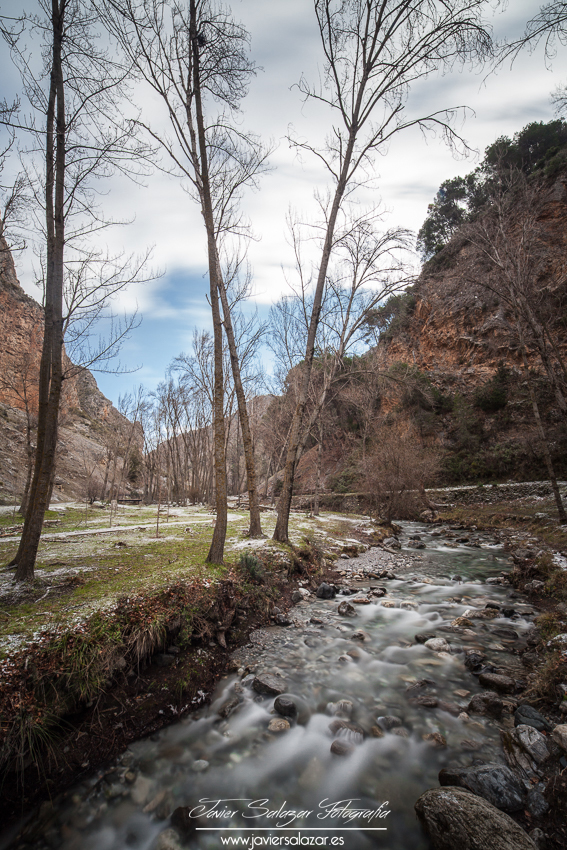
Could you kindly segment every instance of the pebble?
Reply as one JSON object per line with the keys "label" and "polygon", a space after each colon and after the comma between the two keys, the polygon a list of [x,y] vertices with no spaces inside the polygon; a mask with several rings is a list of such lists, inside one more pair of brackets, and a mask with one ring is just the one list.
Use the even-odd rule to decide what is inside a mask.
{"label": "pebble", "polygon": [[209,765],[209,761],[202,759],[198,759],[192,763],[191,768],[193,772],[198,773],[203,772],[208,769]]}
{"label": "pebble", "polygon": [[438,653],[444,652],[446,653],[450,653],[450,646],[447,641],[443,638],[430,638],[424,642],[424,646],[425,646],[432,651]]}
{"label": "pebble", "polygon": [[288,731],[291,727],[289,721],[282,717],[278,717],[271,720],[268,726],[268,731],[278,733],[282,733]]}
{"label": "pebble", "polygon": [[560,724],[562,725],[557,725],[553,731],[551,736],[554,742],[565,752],[567,752],[567,724]]}
{"label": "pebble", "polygon": [[340,739],[337,739],[332,742],[330,749],[331,753],[340,756],[347,756],[351,754],[354,750],[354,746]]}
{"label": "pebble", "polygon": [[384,716],[380,716],[376,718],[376,724],[381,728],[386,731],[390,731],[397,727],[401,727],[404,721],[399,717],[392,715],[386,715]]}

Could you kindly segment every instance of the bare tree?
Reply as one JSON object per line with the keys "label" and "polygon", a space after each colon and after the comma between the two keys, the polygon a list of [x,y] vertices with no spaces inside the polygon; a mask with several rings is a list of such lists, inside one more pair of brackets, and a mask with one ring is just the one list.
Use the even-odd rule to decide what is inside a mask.
{"label": "bare tree", "polygon": [[[376,227],[380,217],[375,211],[354,217],[349,215],[350,227],[336,236],[335,259],[328,267],[328,277],[319,315],[314,354],[317,369],[312,370],[305,400],[303,420],[296,446],[294,465],[298,463],[310,434],[315,434],[324,406],[334,397],[334,385],[344,366],[346,356],[356,350],[365,337],[367,318],[380,302],[406,285],[408,280],[404,262],[411,243],[411,234],[400,227],[381,232]],[[286,296],[272,308],[273,331],[270,342],[283,373],[291,368],[299,370],[300,378],[296,386],[296,402],[304,388],[306,366],[302,358],[313,308],[313,295],[310,272],[306,270],[301,251],[301,234],[297,226],[292,225],[292,238],[296,259],[298,283],[294,297]]]}
{"label": "bare tree", "polygon": [[372,171],[373,154],[385,147],[395,134],[411,126],[439,129],[450,142],[457,138],[450,124],[456,110],[445,110],[418,117],[407,117],[403,111],[411,84],[451,65],[484,56],[491,47],[488,31],[481,17],[483,0],[363,0],[313,0],[325,60],[323,83],[315,89],[303,78],[299,86],[306,99],[318,101],[328,107],[336,118],[323,150],[307,142],[295,142],[297,148],[315,156],[327,170],[333,188],[321,202],[323,217],[321,224],[322,244],[305,352],[303,378],[289,437],[282,492],[274,538],[286,543],[294,477],[322,304],[330,259],[336,245],[338,229],[347,229],[343,202]]}
{"label": "bare tree", "polygon": [[221,245],[229,236],[246,234],[248,230],[238,207],[243,187],[254,184],[265,163],[267,152],[257,137],[243,132],[234,119],[255,68],[247,54],[249,35],[215,0],[191,0],[186,4],[171,0],[111,0],[100,8],[143,78],[164,103],[172,133],[171,139],[147,126],[148,133],[164,148],[175,173],[187,179],[189,193],[200,205],[206,232],[215,359],[214,426],[216,501],[217,519],[207,562],[222,562],[227,522],[226,489],[225,424],[223,420],[222,326],[226,332],[245,448],[251,516],[250,533],[256,536],[261,533],[251,436],[234,335],[232,314],[221,262]]}
{"label": "bare tree", "polygon": [[551,60],[555,56],[557,42],[564,46],[567,42],[567,4],[562,0],[554,0],[552,2],[542,5],[537,13],[526,24],[524,32],[520,38],[512,42],[504,41],[499,47],[498,60],[499,64],[508,58],[512,57],[512,61],[516,58],[519,52],[526,46],[532,51],[543,39],[545,50],[546,60]]}
{"label": "bare tree", "polygon": [[[18,173],[13,180],[4,180],[4,173],[7,160],[15,146],[15,133],[11,131],[8,139],[0,153],[0,175],[2,179],[0,186],[0,254],[25,248],[25,241],[22,234],[22,228],[25,218],[25,212],[29,201],[28,190],[28,182],[26,176],[23,172]],[[0,103],[0,125],[12,121],[19,105],[17,103],[9,107]]]}
{"label": "bare tree", "polygon": [[567,415],[567,371],[562,354],[563,322],[559,321],[557,309],[564,301],[566,293],[567,271],[564,240],[557,238],[546,219],[550,203],[550,186],[530,178],[519,169],[501,167],[499,180],[490,203],[479,218],[465,227],[462,235],[470,245],[461,273],[466,279],[473,280],[496,295],[511,317],[507,325],[521,356],[544,461],[552,487],[561,523],[567,523],[567,517],[555,475],[549,443],[540,412],[530,367],[530,352],[537,352],[563,415]]}
{"label": "bare tree", "polygon": [[[97,177],[107,177],[116,171],[132,174],[137,172],[136,157],[145,153],[136,142],[133,123],[122,119],[120,106],[125,95],[124,83],[126,72],[109,50],[103,51],[97,41],[97,19],[91,4],[74,0],[42,0],[39,15],[23,15],[18,26],[9,29],[2,24],[2,34],[10,46],[13,58],[20,71],[26,96],[33,113],[29,121],[10,119],[10,126],[21,134],[28,134],[33,142],[26,152],[32,172],[36,167],[32,188],[37,207],[44,215],[40,230],[45,241],[44,336],[40,370],[38,428],[35,467],[30,491],[29,506],[18,551],[13,563],[17,564],[16,581],[33,580],[36,555],[54,475],[61,393],[64,376],[63,367],[65,256],[71,243],[80,249],[89,235],[101,228],[103,224],[96,205],[92,181]],[[29,49],[22,41],[26,33],[39,38],[44,67],[37,74],[29,59]]]}
{"label": "bare tree", "polygon": [[417,511],[429,506],[424,489],[434,481],[439,469],[439,461],[437,453],[422,444],[412,425],[399,421],[387,424],[381,422],[374,432],[374,445],[369,454],[369,461],[363,471],[366,489],[386,520],[389,522],[396,518],[414,519]]}

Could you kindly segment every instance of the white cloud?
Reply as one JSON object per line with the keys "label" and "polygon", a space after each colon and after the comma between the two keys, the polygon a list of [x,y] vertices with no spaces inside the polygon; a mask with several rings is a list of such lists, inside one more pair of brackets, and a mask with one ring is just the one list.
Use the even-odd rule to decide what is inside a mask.
{"label": "white cloud", "polygon": [[[255,299],[265,306],[287,291],[282,265],[290,271],[294,258],[287,242],[285,220],[290,204],[303,211],[306,216],[315,215],[313,191],[326,185],[327,176],[318,162],[305,156],[301,163],[284,138],[292,124],[296,133],[310,139],[322,139],[329,128],[330,118],[323,107],[304,103],[295,85],[302,74],[315,82],[320,51],[312,4],[309,0],[241,0],[232,4],[234,14],[251,30],[253,55],[264,69],[253,82],[244,106],[243,125],[279,143],[272,157],[273,172],[262,179],[260,192],[247,193],[243,203],[259,241],[250,244],[249,255],[253,267]],[[181,349],[181,332],[171,333],[172,323],[188,325],[182,341],[187,348],[194,325],[208,323],[208,306],[198,281],[207,268],[205,236],[198,207],[181,188],[179,180],[156,171],[146,180],[147,187],[135,186],[123,178],[114,179],[104,200],[105,212],[118,219],[135,218],[133,224],[107,232],[110,249],[137,253],[154,244],[153,264],[166,272],[165,277],[122,295],[117,309],[131,309],[137,303],[142,314],[163,325],[160,359],[167,348],[172,358]],[[553,118],[549,94],[559,82],[567,80],[567,53],[559,53],[551,70],[546,67],[541,46],[532,54],[526,52],[519,56],[511,70],[507,65],[486,79],[466,70],[427,80],[416,87],[407,107],[415,114],[465,103],[475,111],[462,127],[466,140],[481,153],[499,134],[511,135],[530,121]],[[381,199],[390,213],[385,225],[399,224],[416,230],[421,226],[426,210],[442,180],[472,170],[477,161],[454,159],[440,140],[425,140],[416,129],[396,136],[386,157],[377,159],[378,189],[365,193],[369,204]],[[513,0],[505,14],[494,17],[496,35],[519,36],[526,20],[540,8],[539,0]],[[17,261],[22,284],[37,297],[32,282],[30,255]],[[151,119],[159,123],[162,110],[155,98],[144,97],[144,105],[150,107]],[[186,288],[187,297],[180,299],[178,287]],[[144,339],[144,324],[136,334]],[[200,301],[195,301],[192,294],[198,290]]]}

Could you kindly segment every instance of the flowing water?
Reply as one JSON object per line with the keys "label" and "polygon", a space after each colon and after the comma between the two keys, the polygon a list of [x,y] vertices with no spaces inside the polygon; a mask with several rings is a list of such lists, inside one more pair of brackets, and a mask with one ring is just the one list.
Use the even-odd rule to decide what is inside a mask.
{"label": "flowing water", "polygon": [[[241,670],[220,682],[211,705],[129,748],[110,772],[98,774],[68,793],[45,837],[29,846],[84,850],[173,850],[178,847],[213,848],[233,845],[238,836],[250,847],[272,840],[271,846],[305,845],[420,850],[429,846],[414,815],[413,804],[426,789],[438,786],[438,771],[446,765],[470,765],[473,759],[502,762],[498,725],[483,716],[463,714],[472,695],[481,690],[476,678],[463,666],[464,648],[486,651],[488,662],[522,676],[512,648],[531,625],[530,608],[506,587],[483,582],[510,567],[502,550],[483,534],[469,534],[469,540],[457,544],[460,533],[406,522],[401,537],[403,550],[395,555],[373,548],[359,558],[337,562],[357,594],[326,601],[311,596],[292,610],[293,625],[256,631],[250,645],[234,654]],[[274,697],[259,694],[251,684],[267,673],[284,678],[286,695],[299,709],[288,730],[278,733],[267,728],[274,717]],[[489,600],[507,610],[491,620],[474,619],[474,630],[445,628],[468,609],[483,608]],[[172,831],[168,815],[179,806],[188,806],[199,830],[181,839]],[[386,588],[386,596],[353,606],[356,615],[340,616],[337,603],[369,594],[376,587]],[[451,653],[437,653],[414,640],[415,633],[429,633],[449,641]],[[391,568],[397,578],[378,580],[367,575]],[[432,697],[430,708],[410,698],[425,694]],[[330,752],[336,739],[347,755]],[[425,543],[424,550],[406,548],[408,544]],[[519,638],[501,631],[502,627],[513,628]]]}

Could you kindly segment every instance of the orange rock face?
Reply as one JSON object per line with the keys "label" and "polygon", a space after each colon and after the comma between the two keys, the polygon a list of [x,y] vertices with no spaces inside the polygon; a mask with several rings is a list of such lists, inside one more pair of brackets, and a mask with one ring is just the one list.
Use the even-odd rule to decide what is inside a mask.
{"label": "orange rock face", "polygon": [[[23,291],[17,279],[13,259],[4,240],[0,238],[0,494],[4,501],[17,500],[25,479],[26,455],[26,405],[33,419],[37,414],[38,378],[43,336],[43,311],[40,305]],[[83,497],[88,477],[102,481],[104,476],[104,459],[106,451],[105,433],[131,427],[129,423],[100,392],[91,373],[85,370],[68,378],[64,384],[60,422],[60,440],[55,497]],[[72,363],[65,356],[65,370],[73,372]]]}

